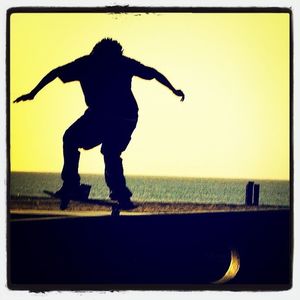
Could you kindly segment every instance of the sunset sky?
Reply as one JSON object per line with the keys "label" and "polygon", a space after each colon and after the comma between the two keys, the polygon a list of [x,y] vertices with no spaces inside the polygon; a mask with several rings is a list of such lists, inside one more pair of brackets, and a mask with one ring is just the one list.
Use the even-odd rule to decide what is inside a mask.
{"label": "sunset sky", "polygon": [[[290,122],[289,111],[290,100],[289,95],[289,13],[131,13],[121,14],[99,13],[13,13],[10,20],[10,90],[11,98],[10,115],[11,171],[24,171],[60,172],[63,163],[62,150],[62,137],[64,132],[86,109],[79,82],[63,84],[58,78],[42,90],[33,101],[16,104],[12,103],[17,97],[30,91],[46,73],[57,67],[89,53],[95,44],[104,37],[110,37],[118,40],[124,48],[124,54],[158,70],[164,74],[175,87],[185,92],[186,101],[182,103],[179,98],[154,80],[150,81],[134,78],[132,88],[140,108],[138,125],[128,148],[123,154],[125,173],[129,175],[153,175],[261,179],[289,179],[290,157],[289,126]],[[103,160],[98,147],[89,151],[82,151],[80,166],[81,173],[103,173]]]}

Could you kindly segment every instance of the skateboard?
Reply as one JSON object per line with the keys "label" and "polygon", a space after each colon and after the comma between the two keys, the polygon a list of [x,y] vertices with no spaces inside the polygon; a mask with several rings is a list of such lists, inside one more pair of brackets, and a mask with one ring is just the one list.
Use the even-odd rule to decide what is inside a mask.
{"label": "skateboard", "polygon": [[138,205],[133,205],[135,206],[131,208],[127,208],[121,206],[117,201],[109,200],[89,199],[89,195],[91,187],[90,185],[82,184],[80,187],[83,193],[79,196],[75,197],[69,196],[71,197],[59,197],[56,193],[51,191],[45,190],[43,192],[52,198],[55,198],[60,200],[60,209],[63,210],[67,209],[68,206],[70,201],[75,201],[87,204],[100,205],[100,206],[111,207],[112,210],[111,213],[112,216],[119,216],[121,210],[125,210],[127,211],[135,209]]}

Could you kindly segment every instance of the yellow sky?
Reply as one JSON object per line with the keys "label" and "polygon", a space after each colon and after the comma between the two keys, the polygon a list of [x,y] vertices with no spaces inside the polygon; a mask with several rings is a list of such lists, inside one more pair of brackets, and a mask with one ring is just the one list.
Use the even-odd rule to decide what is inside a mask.
{"label": "yellow sky", "polygon": [[[123,46],[125,54],[159,70],[178,88],[185,92],[187,101],[183,103],[167,89],[156,82],[134,78],[133,90],[140,108],[140,119],[130,145],[123,154],[125,174],[211,177],[289,179],[289,15],[285,13],[203,13],[118,14],[98,13],[13,13],[10,22],[11,49],[10,80],[11,102],[19,96],[30,91],[45,74],[55,67],[62,65],[90,52],[96,42],[105,37],[117,39]],[[33,171],[60,172],[62,165],[62,135],[69,125],[84,112],[85,106],[79,82],[64,84],[58,78],[41,91],[32,102],[11,104],[11,171]],[[81,173],[103,173],[103,161],[98,148],[82,152],[80,168]]]}

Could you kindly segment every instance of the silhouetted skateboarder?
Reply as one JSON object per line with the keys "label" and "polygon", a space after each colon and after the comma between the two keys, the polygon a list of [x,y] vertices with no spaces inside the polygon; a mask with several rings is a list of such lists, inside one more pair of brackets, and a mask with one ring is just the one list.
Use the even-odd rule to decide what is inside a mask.
{"label": "silhouetted skateboarder", "polygon": [[182,97],[181,101],[185,100],[182,90],[176,90],[166,78],[166,77],[153,68],[145,66],[137,61],[123,55],[123,48],[118,42],[111,39],[104,39],[95,45],[91,53],[63,66],[54,69],[45,76],[31,92],[18,98],[13,102],[32,100],[41,89],[56,78],[60,78],[64,82],[79,81],[85,97],[85,101],[88,107],[83,116],[68,128],[63,137],[64,166],[61,175],[63,184],[60,190],[55,193],[60,197],[66,196],[68,197],[77,196],[82,193],[80,186],[80,178],[78,171],[80,153],[77,149],[82,148],[86,150],[93,148],[98,145],[102,144],[101,151],[104,157],[105,167],[105,179],[110,191],[110,199],[118,201],[123,210],[135,207],[131,200],[132,193],[126,185],[126,181],[123,172],[121,154],[126,148],[130,141],[132,133],[136,126],[138,118],[138,107],[131,89],[132,76],[136,76],[148,80],[155,79],[167,87],[176,95]]}

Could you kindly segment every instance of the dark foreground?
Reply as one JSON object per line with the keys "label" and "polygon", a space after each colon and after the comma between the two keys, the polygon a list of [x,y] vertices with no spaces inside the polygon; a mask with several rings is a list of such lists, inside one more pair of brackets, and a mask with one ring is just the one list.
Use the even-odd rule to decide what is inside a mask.
{"label": "dark foreground", "polygon": [[[290,212],[287,208],[279,210],[243,212],[226,212],[162,215],[134,215],[114,217],[109,216],[95,217],[71,217],[28,220],[23,216],[21,221],[16,215],[12,215],[8,228],[8,286],[12,289],[23,289],[36,291],[57,290],[123,290],[127,289],[152,290],[201,290],[205,289],[246,290],[284,290],[291,288],[291,251]],[[225,283],[214,283],[224,276],[230,265],[232,253],[236,253],[239,264],[238,272],[228,277]]]}

